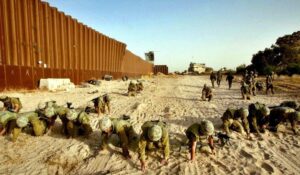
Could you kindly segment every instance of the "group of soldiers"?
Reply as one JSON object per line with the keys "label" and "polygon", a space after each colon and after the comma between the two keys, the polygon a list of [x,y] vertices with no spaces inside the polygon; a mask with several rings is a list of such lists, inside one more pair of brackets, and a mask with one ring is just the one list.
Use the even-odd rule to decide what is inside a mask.
{"label": "group of soldiers", "polygon": [[0,121],[1,129],[0,134],[3,135],[8,134],[6,135],[12,134],[12,140],[15,142],[21,131],[28,132],[33,135],[38,136],[44,135],[50,131],[54,125],[58,116],[62,123],[62,133],[69,137],[75,137],[81,135],[88,136],[92,131],[90,124],[90,118],[89,113],[103,113],[110,112],[110,97],[106,94],[102,95],[104,96],[100,96],[91,100],[85,108],[78,108],[76,109],[72,107],[72,103],[68,103],[64,106],[57,105],[56,101],[50,101],[39,103],[37,107],[34,111],[19,113],[20,109],[22,108],[22,104],[18,98],[5,96],[1,96],[0,99],[3,103],[3,107],[0,111]]}
{"label": "group of soldiers", "polygon": [[[240,90],[241,90],[242,99],[246,99],[250,100],[252,95],[256,96],[257,89],[259,91],[263,90],[263,83],[259,81],[256,80],[258,74],[251,70],[249,74],[247,70],[246,70],[242,80],[241,82],[241,86]],[[211,72],[210,77],[212,88],[211,88],[204,84],[204,86],[202,90],[202,100],[204,100],[208,99],[209,102],[211,100],[213,96],[212,89],[213,88],[215,88],[215,81],[217,81],[217,84],[219,88],[222,78],[222,73],[220,70],[216,72]],[[266,76],[266,94],[268,94],[270,90],[273,95],[274,93],[274,87],[273,85],[274,75],[272,74]],[[226,77],[226,81],[228,81],[229,90],[230,88],[231,90],[233,80],[234,78],[233,74],[230,72],[228,72]]]}
{"label": "group of soldiers", "polygon": [[[60,106],[54,101],[49,101],[39,104],[35,111],[23,113],[19,113],[22,105],[19,99],[13,97],[1,96],[0,99],[3,103],[3,108],[0,112],[0,135],[13,133],[12,141],[16,140],[21,131],[29,131],[36,136],[40,136],[52,130],[58,116],[62,123],[62,133],[69,137],[76,137],[80,135],[88,137],[93,131],[90,125],[90,117],[89,113],[110,113],[110,105],[111,99],[107,93],[91,100],[85,108],[73,108],[71,102],[64,106]],[[101,132],[100,146],[100,150],[104,149],[113,142],[118,146],[122,148],[122,155],[127,159],[131,158],[129,150],[132,142],[137,142],[137,150],[138,153],[142,171],[146,170],[146,151],[157,151],[162,149],[163,155],[161,158],[161,164],[167,164],[170,154],[170,144],[168,124],[159,120],[146,121],[141,127],[141,133],[139,136],[133,128],[129,116],[124,115],[119,118],[115,118],[104,116],[99,122],[99,128]],[[300,120],[300,108],[297,102],[291,101],[286,101],[277,106],[269,107],[261,103],[252,103],[246,108],[228,108],[224,113],[221,118],[223,122],[223,128],[227,136],[231,136],[231,130],[246,134],[249,139],[252,132],[259,134],[262,133],[267,129],[271,131],[277,131],[279,124],[288,121],[291,123],[292,129],[296,135],[297,131],[296,125]],[[191,160],[195,160],[196,154],[197,142],[203,142],[203,137],[207,142],[212,154],[215,154],[214,138],[215,132],[214,126],[212,122],[208,120],[203,120],[189,126],[185,131]],[[141,91],[143,87],[139,87],[138,82],[131,81],[128,88],[128,95],[131,93],[135,94]],[[211,100],[212,96],[208,94],[203,93],[204,98]],[[117,142],[112,141],[117,136]],[[205,88],[210,88],[205,85]]]}
{"label": "group of soldiers", "polygon": [[143,90],[144,88],[142,81],[138,80],[133,80],[131,81],[130,82],[128,88],[128,96],[135,96]]}
{"label": "group of soldiers", "polygon": [[267,128],[272,132],[276,132],[278,128],[280,123],[290,122],[294,134],[297,134],[297,130],[296,126],[300,119],[300,108],[298,104],[294,101],[283,101],[279,106],[268,107],[264,104],[258,102],[250,104],[247,108],[229,108],[226,110],[221,118],[223,122],[223,129],[225,130],[226,134],[230,136],[230,130],[233,130],[243,134],[246,133],[248,138],[250,137],[250,133],[253,132],[257,134],[264,133]]}

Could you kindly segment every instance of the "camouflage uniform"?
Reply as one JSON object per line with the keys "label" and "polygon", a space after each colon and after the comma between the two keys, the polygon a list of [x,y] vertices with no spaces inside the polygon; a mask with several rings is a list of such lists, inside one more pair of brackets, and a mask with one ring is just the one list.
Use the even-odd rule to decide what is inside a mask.
{"label": "camouflage uniform", "polygon": [[11,123],[15,123],[17,117],[16,113],[15,113],[8,111],[0,111],[0,133],[1,133],[0,135],[8,134],[10,133],[12,128],[10,127],[11,125]]}
{"label": "camouflage uniform", "polygon": [[86,112],[82,111],[80,112],[79,112],[74,120],[71,120],[69,119],[66,125],[67,135],[67,136],[75,138],[76,137],[80,135],[88,136],[88,135],[92,133],[92,129],[90,125],[90,121],[89,116]]}
{"label": "camouflage uniform", "polygon": [[215,73],[216,72],[212,72],[210,75],[211,85],[212,83],[212,88],[214,88],[214,82],[216,81],[217,77]]}
{"label": "camouflage uniform", "polygon": [[135,96],[137,91],[137,84],[131,81],[128,87],[128,96]]}
{"label": "camouflage uniform", "polygon": [[106,94],[102,96],[100,96],[98,97],[92,100],[92,101],[94,104],[95,109],[97,113],[106,113],[106,107],[107,109],[107,110],[110,114],[110,101],[111,101],[110,97]]}
{"label": "camouflage uniform", "polygon": [[249,132],[249,126],[247,118],[249,116],[244,116],[242,112],[240,111],[244,109],[236,109],[228,108],[224,113],[221,119],[222,119],[223,123],[223,127],[227,135],[231,134],[230,133],[229,129],[232,129],[238,132],[243,133],[244,133],[244,129],[242,123],[243,123],[245,127],[245,131],[246,130],[248,134]]}
{"label": "camouflage uniform", "polygon": [[213,97],[212,90],[210,87],[206,86],[206,84],[205,84],[202,90],[202,97],[200,98],[205,101],[208,97],[208,101],[211,101],[212,97]]}
{"label": "camouflage uniform", "polygon": [[140,93],[143,89],[144,87],[142,82],[140,81],[139,80],[136,86],[137,86],[137,92]]}
{"label": "camouflage uniform", "polygon": [[242,98],[245,99],[246,99],[250,100],[251,98],[251,93],[250,88],[243,80],[241,83],[241,90]]}
{"label": "camouflage uniform", "polygon": [[[146,121],[142,126],[142,134],[141,134],[138,146],[139,148],[138,152],[139,154],[139,159],[144,162],[146,157],[145,155],[146,149],[151,150],[153,149],[162,148],[164,153],[164,159],[168,160],[170,154],[169,136],[168,129],[165,123],[160,121]],[[151,141],[149,137],[148,136],[149,129],[155,125],[157,125],[161,127],[162,131],[162,136],[160,140],[155,142]]]}
{"label": "camouflage uniform", "polygon": [[188,128],[185,132],[187,137],[189,141],[188,145],[189,145],[190,152],[191,156],[191,160],[194,160],[196,151],[197,143],[199,141],[201,142],[204,136],[205,137],[208,139],[208,144],[213,154],[214,152],[214,146],[213,139],[212,135],[214,134],[214,128],[213,123],[207,120],[204,120],[200,122],[202,123],[197,123],[193,124],[190,126]]}
{"label": "camouflage uniform", "polygon": [[[17,138],[22,130],[26,127],[32,127],[33,132],[32,134],[36,136],[41,136],[45,134],[47,130],[47,124],[44,120],[40,120],[38,113],[34,112],[26,112],[28,113],[23,113],[19,114],[17,119],[16,122],[12,123],[11,126],[12,124],[11,128],[13,128],[12,133],[13,131],[13,136],[12,140],[15,141],[16,141]],[[24,120],[28,122],[27,125],[20,126],[19,124],[20,122],[24,123],[22,120]]]}
{"label": "camouflage uniform", "polygon": [[257,102],[255,103],[250,104],[248,110],[249,110],[249,114],[248,119],[250,127],[251,132],[257,132],[255,133],[265,132],[265,128],[266,126],[269,122],[269,116],[268,116],[270,112],[268,107],[264,104],[262,104]]}
{"label": "camouflage uniform", "polygon": [[117,134],[120,140],[120,145],[122,148],[123,152],[125,152],[129,154],[128,152],[128,148],[130,144],[130,142],[135,141],[133,140],[137,139],[137,135],[134,130],[132,126],[127,120],[114,118],[112,119],[111,120],[112,124],[111,127],[112,129],[110,134],[109,132],[109,134],[104,131],[102,131],[101,141],[100,142],[100,146],[101,148],[105,148],[107,145],[109,141],[109,136],[110,138],[111,134]]}
{"label": "camouflage uniform", "polygon": [[221,71],[218,71],[217,74],[217,84],[219,88],[220,86],[220,84],[222,79],[222,75]]}
{"label": "camouflage uniform", "polygon": [[283,107],[289,107],[294,109],[297,110],[299,106],[297,102],[295,101],[285,101],[281,103],[280,106]]}
{"label": "camouflage uniform", "polygon": [[4,108],[3,107],[2,111],[8,110],[7,111],[19,113],[18,112],[21,110],[22,106],[20,99],[16,97],[12,97],[2,96],[0,98],[1,103],[2,101],[4,105],[3,104]]}
{"label": "camouflage uniform", "polygon": [[266,80],[266,94],[268,94],[269,89],[271,89],[271,93],[274,94],[274,90],[272,77],[269,75],[267,75]]}
{"label": "camouflage uniform", "polygon": [[230,73],[229,72],[226,78],[226,81],[228,81],[229,89],[231,89],[232,85],[232,80],[233,82],[234,76]]}
{"label": "camouflage uniform", "polygon": [[295,134],[297,133],[296,125],[299,120],[300,120],[299,116],[300,112],[296,111],[295,110],[295,109],[287,107],[277,107],[273,109],[272,109],[270,113],[269,120],[270,120],[269,127],[270,125],[270,130],[276,132],[279,124],[282,122],[284,122],[288,121],[291,123],[292,129]]}
{"label": "camouflage uniform", "polygon": [[65,107],[61,106],[57,106],[56,108],[55,106],[55,112],[56,114],[60,119],[62,123],[62,133],[66,135],[70,135],[68,133],[67,127],[67,123],[70,121],[66,118],[68,117],[66,116],[69,109]]}

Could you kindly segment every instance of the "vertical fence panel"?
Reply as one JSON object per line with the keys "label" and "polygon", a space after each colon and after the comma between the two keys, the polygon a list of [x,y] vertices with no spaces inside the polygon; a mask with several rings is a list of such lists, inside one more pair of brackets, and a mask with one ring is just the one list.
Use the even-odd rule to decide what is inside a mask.
{"label": "vertical fence panel", "polygon": [[2,7],[1,11],[3,12],[3,28],[4,34],[5,52],[5,61],[4,61],[7,65],[11,65],[11,59],[12,59],[10,43],[11,42],[10,37],[10,33],[11,31],[9,25],[9,13],[8,4],[8,0],[2,0]]}
{"label": "vertical fence panel", "polygon": [[104,69],[104,37],[101,33],[100,35],[100,69],[103,73]]}

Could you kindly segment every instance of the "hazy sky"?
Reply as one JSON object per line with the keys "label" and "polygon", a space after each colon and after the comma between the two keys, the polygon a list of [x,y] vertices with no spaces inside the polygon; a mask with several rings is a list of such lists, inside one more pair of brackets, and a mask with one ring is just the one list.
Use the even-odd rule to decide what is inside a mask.
{"label": "hazy sky", "polygon": [[127,48],[144,59],[144,53],[150,50],[155,51],[156,60],[154,64],[167,64],[171,71],[187,69],[190,62],[206,63],[206,65],[217,69],[221,67],[235,68],[236,66],[244,63],[250,64],[252,56],[256,52],[272,45],[278,37],[300,30],[300,0],[46,0],[52,5],[98,31],[127,44]]}

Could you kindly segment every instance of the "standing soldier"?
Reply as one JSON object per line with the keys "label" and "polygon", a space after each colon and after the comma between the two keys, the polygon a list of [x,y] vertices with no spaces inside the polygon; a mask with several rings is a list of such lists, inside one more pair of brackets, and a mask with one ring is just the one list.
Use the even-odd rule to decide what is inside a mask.
{"label": "standing soldier", "polygon": [[233,82],[234,76],[233,77],[232,72],[228,72],[227,74],[226,81],[228,81],[229,89],[231,89],[232,85],[232,80]]}
{"label": "standing soldier", "polygon": [[3,102],[3,107],[2,111],[7,111],[19,113],[18,112],[21,110],[22,106],[20,99],[16,97],[1,96],[0,99],[1,102]]}
{"label": "standing soldier", "polygon": [[123,119],[119,119],[115,118],[111,119],[107,117],[106,117],[102,119],[100,123],[100,128],[102,132],[101,140],[100,144],[100,148],[101,150],[105,148],[107,145],[112,134],[117,134],[120,140],[120,145],[122,148],[123,156],[128,159],[132,158],[131,157],[128,150],[129,144],[129,142],[133,141],[137,137],[135,133],[131,124],[127,121]]}
{"label": "standing soldier", "polygon": [[217,84],[219,88],[220,86],[220,85],[222,78],[222,73],[220,69],[217,73]]}
{"label": "standing soldier", "polygon": [[204,136],[208,137],[208,140],[209,146],[212,152],[212,154],[215,154],[214,148],[213,137],[214,131],[214,127],[211,121],[205,120],[204,120],[199,123],[192,124],[186,131],[186,135],[189,141],[189,147],[191,159],[193,162],[195,159],[195,157],[197,142],[202,140],[199,138]]}
{"label": "standing soldier", "polygon": [[252,90],[251,88],[252,94],[250,95],[256,96],[256,82],[257,84],[256,77],[256,73],[255,75],[253,71],[252,70],[251,79],[251,86]]}
{"label": "standing soldier", "polygon": [[128,88],[128,96],[136,96],[137,89],[137,85],[136,81],[130,81]]}
{"label": "standing soldier", "polygon": [[246,99],[250,100],[251,98],[250,88],[242,79],[241,85],[241,89],[242,99],[246,100]]}
{"label": "standing soldier", "polygon": [[216,78],[216,73],[212,71],[210,75],[211,85],[212,83],[212,88],[214,88],[214,82],[216,81],[217,77]]}
{"label": "standing soldier", "polygon": [[212,91],[212,89],[205,84],[204,85],[204,86],[202,90],[202,98],[201,96],[202,100],[206,101],[207,97],[209,102],[210,100],[211,102],[211,100],[213,96]]}
{"label": "standing soldier", "polygon": [[158,121],[149,121],[145,122],[142,126],[142,133],[140,137],[139,144],[139,151],[138,151],[142,169],[144,171],[146,167],[145,159],[146,157],[145,155],[146,149],[150,150],[162,148],[164,153],[164,156],[161,161],[162,164],[167,164],[168,162],[167,163],[169,156],[170,150],[168,129],[166,123],[156,120]]}
{"label": "standing soldier", "polygon": [[249,135],[249,125],[247,119],[249,113],[247,109],[242,109],[244,108],[238,109],[228,108],[224,113],[222,117],[221,118],[223,122],[223,127],[225,131],[228,136],[230,135],[230,133],[229,129],[231,129],[243,134],[244,133],[244,129],[242,125],[242,121],[245,127],[246,125],[245,129],[247,130],[247,134]]}
{"label": "standing soldier", "polygon": [[266,78],[266,94],[268,94],[269,89],[271,89],[271,93],[274,94],[273,80],[272,79],[271,75],[267,75]]}
{"label": "standing soldier", "polygon": [[270,125],[270,130],[274,132],[277,132],[278,125],[283,122],[288,121],[291,123],[292,131],[295,133],[293,134],[297,134],[296,124],[300,121],[300,112],[295,110],[295,109],[288,107],[277,107],[273,109],[272,109],[270,113],[269,120],[270,120],[269,127]]}
{"label": "standing soldier", "polygon": [[249,114],[248,119],[250,126],[251,131],[252,131],[260,135],[260,132],[264,133],[267,125],[269,123],[269,119],[268,116],[270,113],[270,109],[264,104],[256,102],[249,105]]}

